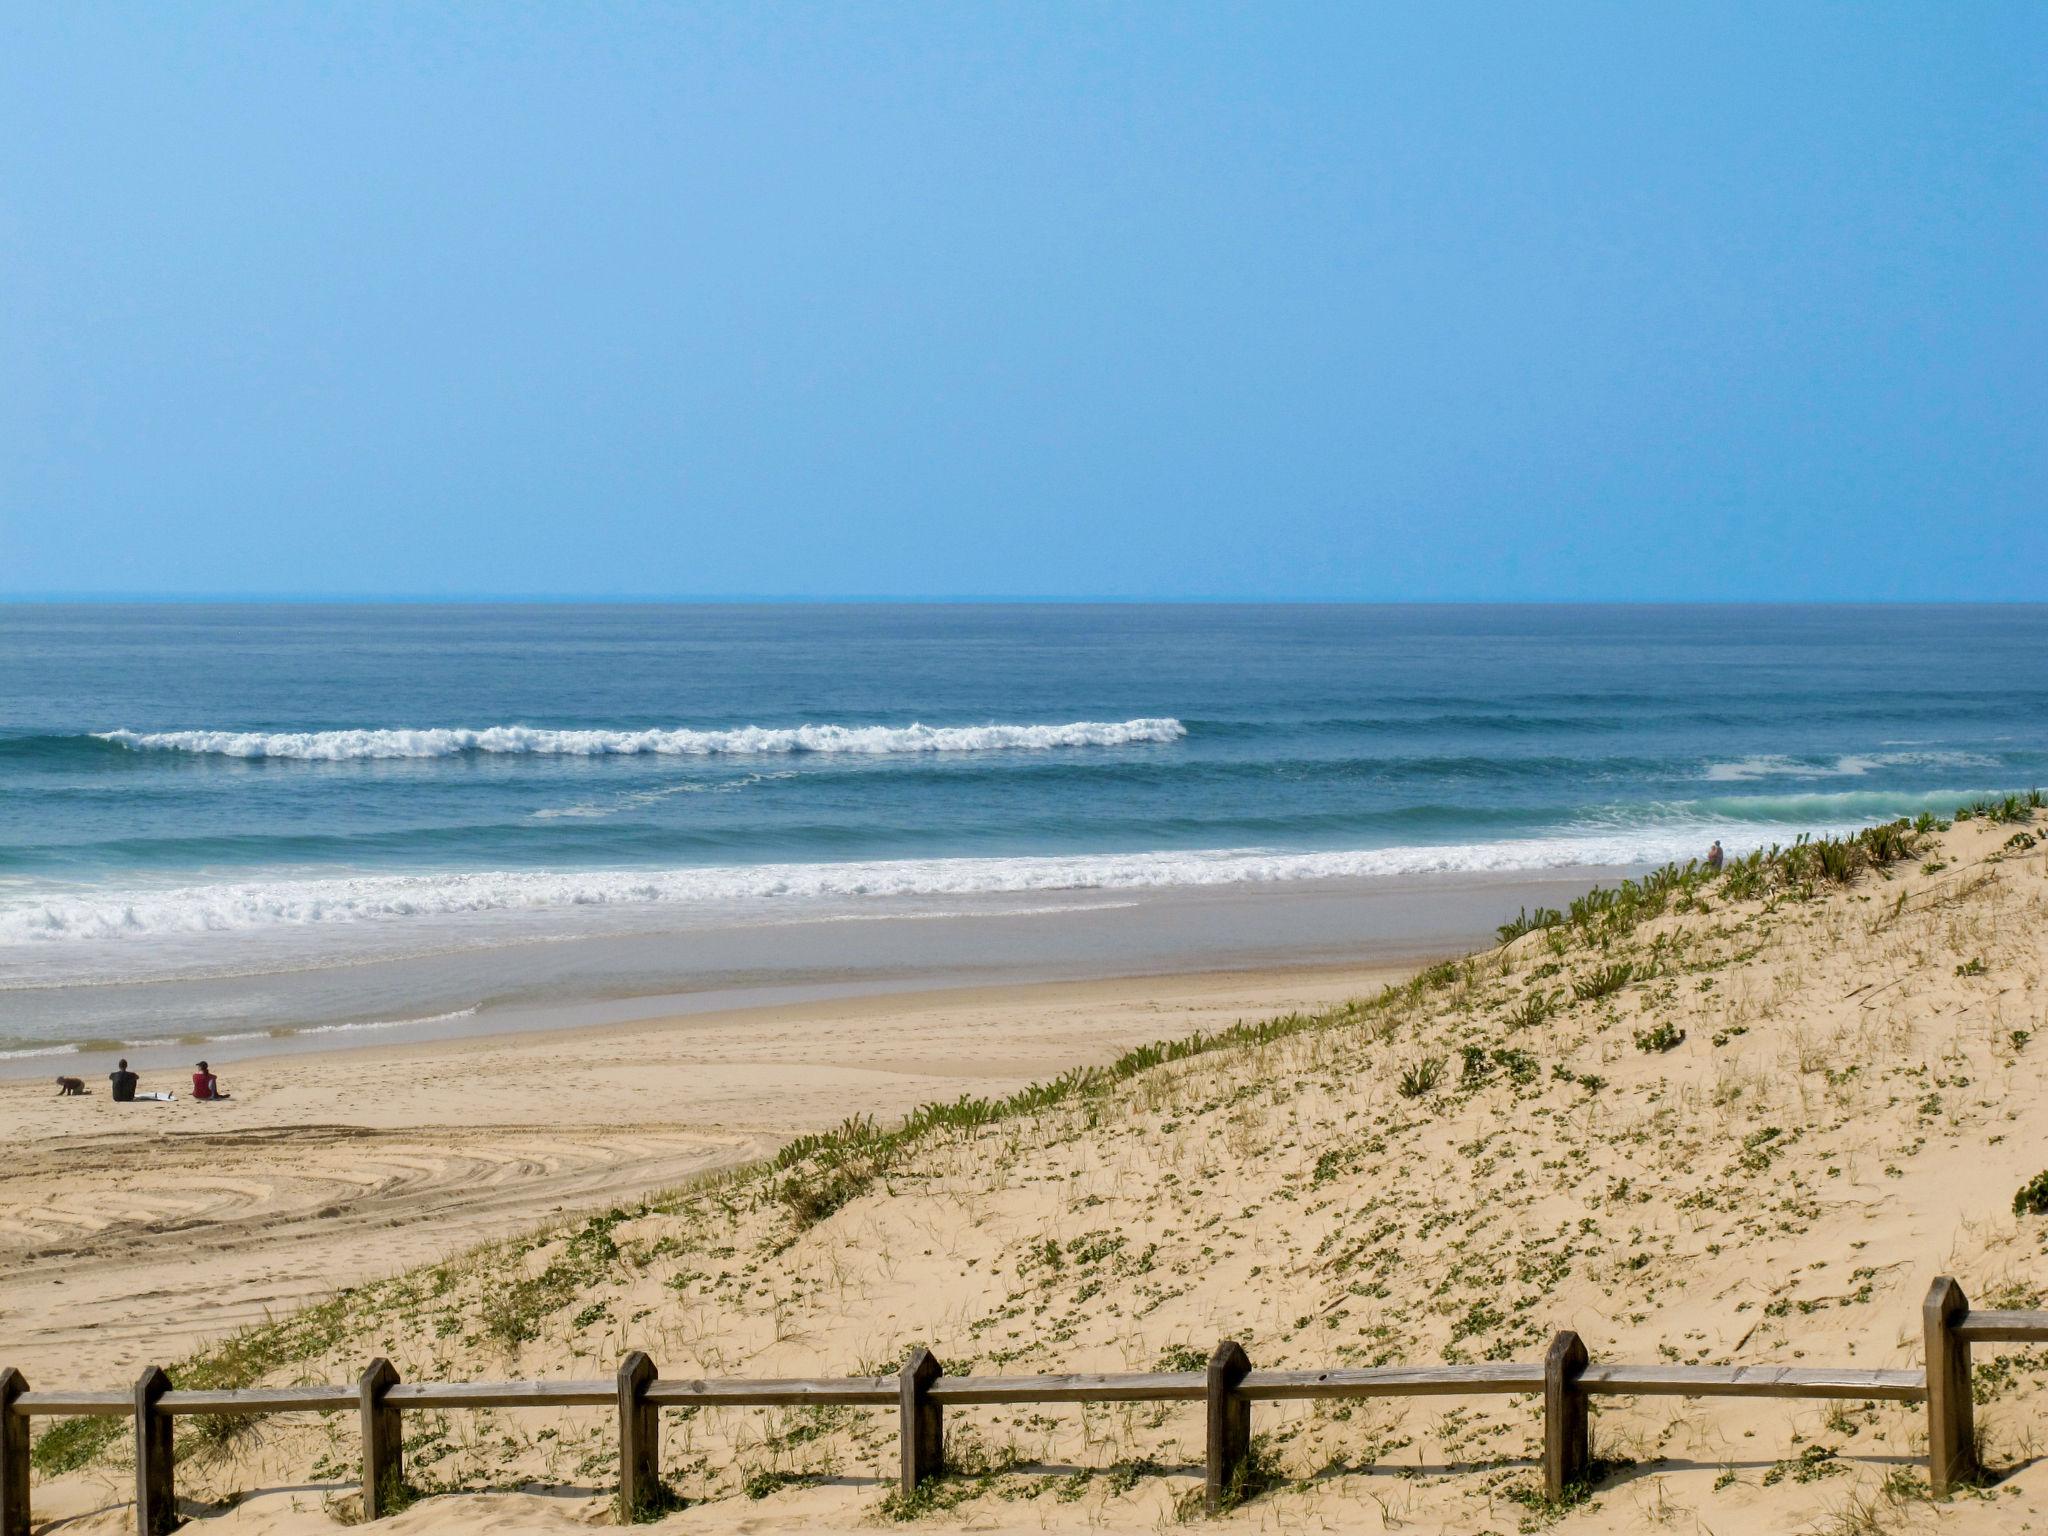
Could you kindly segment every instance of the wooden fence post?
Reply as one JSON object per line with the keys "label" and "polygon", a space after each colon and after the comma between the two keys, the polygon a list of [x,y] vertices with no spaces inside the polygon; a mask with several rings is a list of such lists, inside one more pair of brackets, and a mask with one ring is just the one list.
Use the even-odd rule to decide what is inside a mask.
{"label": "wooden fence post", "polygon": [[1247,1353],[1237,1341],[1226,1340],[1218,1345],[1208,1364],[1206,1385],[1205,1510],[1212,1515],[1221,1511],[1241,1478],[1250,1452],[1250,1403],[1237,1389],[1251,1369]]}
{"label": "wooden fence post", "polygon": [[1565,1329],[1554,1336],[1544,1361],[1544,1472],[1545,1496],[1554,1503],[1562,1502],[1571,1486],[1586,1480],[1590,1462],[1589,1407],[1587,1395],[1578,1388],[1579,1377],[1588,1363],[1588,1353],[1578,1333]]}
{"label": "wooden fence post", "polygon": [[374,1358],[359,1377],[358,1388],[362,1450],[362,1519],[372,1522],[396,1511],[393,1507],[404,1484],[403,1444],[399,1410],[387,1400],[388,1390],[400,1380],[399,1374],[386,1358]]}
{"label": "wooden fence post", "polygon": [[158,1366],[149,1366],[136,1381],[133,1400],[137,1527],[139,1536],[165,1536],[178,1525],[173,1472],[173,1419],[157,1409],[158,1400],[172,1387],[169,1376]]}
{"label": "wooden fence post", "polygon": [[13,1413],[13,1404],[27,1389],[27,1383],[19,1370],[10,1367],[0,1370],[0,1536],[29,1536],[30,1524],[29,1484],[31,1436],[29,1419]]}
{"label": "wooden fence post", "polygon": [[943,1464],[943,1408],[930,1397],[930,1386],[944,1374],[943,1366],[928,1348],[920,1346],[908,1357],[899,1375],[900,1488],[904,1497],[913,1494],[921,1481],[939,1475]]}
{"label": "wooden fence post", "polygon": [[1925,1371],[1931,1494],[1944,1499],[1955,1487],[1974,1481],[1978,1475],[1974,1440],[1970,1345],[1956,1334],[1956,1325],[1969,1309],[1966,1295],[1955,1280],[1944,1275],[1934,1280],[1923,1306]]}
{"label": "wooden fence post", "polygon": [[667,1506],[666,1492],[660,1479],[660,1413],[658,1405],[647,1400],[648,1386],[659,1377],[656,1365],[644,1351],[628,1352],[617,1371],[617,1383],[620,1445],[620,1497],[622,1519],[630,1522],[660,1514]]}

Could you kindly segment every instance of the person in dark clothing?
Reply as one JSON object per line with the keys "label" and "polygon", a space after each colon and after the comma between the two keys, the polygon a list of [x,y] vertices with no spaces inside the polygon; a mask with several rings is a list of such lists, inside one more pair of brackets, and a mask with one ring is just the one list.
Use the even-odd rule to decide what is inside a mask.
{"label": "person in dark clothing", "polygon": [[125,1103],[134,1101],[139,1076],[129,1069],[126,1058],[119,1060],[117,1069],[109,1074],[113,1101]]}
{"label": "person in dark clothing", "polygon": [[1717,838],[1709,851],[1705,861],[1707,869],[1712,872],[1718,872],[1723,868],[1724,856],[1721,844]]}

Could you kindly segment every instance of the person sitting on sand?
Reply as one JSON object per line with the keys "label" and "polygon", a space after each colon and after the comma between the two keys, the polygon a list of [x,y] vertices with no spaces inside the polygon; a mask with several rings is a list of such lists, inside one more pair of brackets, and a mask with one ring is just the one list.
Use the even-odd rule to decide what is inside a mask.
{"label": "person sitting on sand", "polygon": [[1706,857],[1706,868],[1712,872],[1719,872],[1723,866],[1724,856],[1721,843],[1716,838]]}
{"label": "person sitting on sand", "polygon": [[138,1075],[129,1069],[128,1061],[124,1058],[119,1061],[116,1071],[110,1072],[111,1096],[114,1102],[126,1103],[134,1101],[138,1082]]}
{"label": "person sitting on sand", "polygon": [[204,1101],[216,1101],[229,1099],[229,1095],[220,1089],[217,1077],[211,1072],[206,1061],[202,1060],[197,1063],[193,1078],[193,1098]]}

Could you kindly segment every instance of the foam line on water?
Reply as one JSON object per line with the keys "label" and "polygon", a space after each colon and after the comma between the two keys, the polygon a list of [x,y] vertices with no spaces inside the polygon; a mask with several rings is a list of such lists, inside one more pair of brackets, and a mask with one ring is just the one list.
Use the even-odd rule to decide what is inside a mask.
{"label": "foam line on water", "polygon": [[334,1033],[347,1033],[395,1028],[424,1027],[473,1016],[478,1010],[473,1006],[438,1014],[417,1018],[358,1021],[302,1026],[291,1033],[303,1035],[318,1035]]}
{"label": "foam line on water", "polygon": [[[1291,852],[1249,848],[996,858],[970,858],[566,872],[481,872],[252,881],[141,891],[95,891],[0,907],[0,944],[143,938],[371,922],[386,923],[492,913],[560,913],[580,909],[694,904],[700,906],[863,898],[955,896],[1074,890],[1128,890],[1463,873],[1508,873],[1592,865],[1659,864],[1698,856],[1716,835],[1735,853],[1773,839],[1770,828],[1705,825],[1594,831],[1499,841],[1341,851]],[[1795,829],[1779,828],[1775,840],[1789,840]]]}
{"label": "foam line on water", "polygon": [[1999,766],[1996,759],[1977,752],[1954,750],[1911,750],[1839,755],[1824,759],[1778,754],[1755,754],[1734,760],[1707,763],[1701,775],[1708,782],[1743,783],[1775,779],[1821,779],[1865,776],[1874,770],[1905,767],[1932,768],[1992,769]]}
{"label": "foam line on water", "polygon": [[1186,736],[1185,725],[1173,718],[1144,718],[1115,722],[1082,721],[1057,724],[992,724],[957,726],[853,726],[827,723],[726,729],[571,730],[512,725],[483,728],[393,728],[287,732],[193,730],[144,733],[121,729],[96,734],[98,738],[134,751],[163,751],[242,758],[328,761],[443,758],[472,754],[597,757],[646,755],[697,756],[800,753],[858,755],[1042,750],[1172,743]]}

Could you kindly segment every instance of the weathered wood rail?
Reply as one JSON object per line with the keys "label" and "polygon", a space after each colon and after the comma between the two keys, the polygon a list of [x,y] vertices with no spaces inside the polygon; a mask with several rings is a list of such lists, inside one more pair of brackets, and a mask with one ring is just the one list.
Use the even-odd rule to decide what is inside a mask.
{"label": "weathered wood rail", "polygon": [[620,1503],[629,1516],[657,1512],[673,1503],[659,1479],[660,1414],[664,1408],[841,1405],[898,1409],[904,1492],[942,1471],[944,1409],[971,1405],[1126,1402],[1203,1402],[1206,1406],[1205,1499],[1212,1512],[1224,1505],[1250,1454],[1252,1404],[1273,1401],[1454,1395],[1536,1395],[1542,1398],[1544,1489],[1554,1499],[1586,1479],[1591,1466],[1590,1402],[1598,1396],[1829,1398],[1926,1402],[1930,1488],[1938,1498],[1976,1477],[1969,1368],[1973,1344],[2048,1342],[2048,1312],[1971,1311],[1960,1285],[1946,1276],[1935,1281],[1923,1306],[1925,1369],[1594,1364],[1577,1333],[1559,1332],[1541,1362],[1325,1370],[1256,1370],[1235,1341],[1219,1344],[1205,1371],[1000,1377],[948,1376],[930,1350],[916,1350],[897,1375],[814,1379],[663,1379],[647,1354],[631,1352],[611,1379],[460,1383],[404,1383],[387,1360],[373,1360],[353,1385],[313,1385],[221,1390],[177,1390],[161,1367],[148,1367],[130,1391],[32,1390],[18,1369],[0,1370],[0,1536],[29,1536],[31,1424],[34,1417],[133,1417],[136,1507],[139,1536],[161,1536],[178,1525],[173,1477],[173,1427],[177,1417],[357,1411],[361,1416],[363,1517],[379,1519],[404,1487],[402,1415],[406,1411],[549,1407],[616,1407],[620,1442]]}

